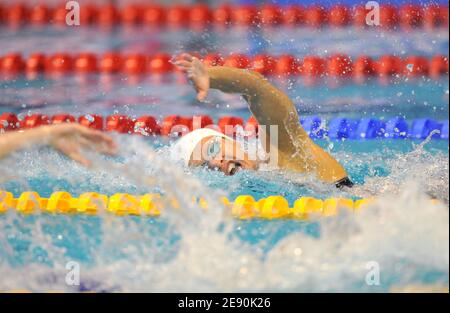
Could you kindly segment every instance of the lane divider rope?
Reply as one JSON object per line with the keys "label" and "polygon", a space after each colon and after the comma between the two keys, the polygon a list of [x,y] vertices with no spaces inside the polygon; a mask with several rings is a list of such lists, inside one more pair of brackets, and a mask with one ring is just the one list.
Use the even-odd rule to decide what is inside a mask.
{"label": "lane divider rope", "polygon": [[[243,118],[234,116],[224,116],[219,118],[216,125],[213,119],[207,115],[188,116],[172,115],[166,116],[159,122],[154,116],[146,115],[135,118],[125,115],[116,114],[105,116],[93,114],[80,115],[78,118],[70,114],[59,114],[51,116],[43,114],[33,114],[22,117],[10,112],[0,113],[0,132],[38,127],[44,125],[76,122],[93,129],[118,132],[124,134],[134,134],[146,136],[154,136],[158,135],[174,137],[181,136],[195,129],[208,127],[218,130],[232,137],[240,136],[247,137],[253,137],[258,136],[259,126],[257,120],[252,116],[245,123]],[[399,139],[424,139],[432,134],[431,138],[448,140],[449,130],[449,120],[438,121],[433,119],[425,118],[414,119],[410,124],[403,117],[395,117],[385,120],[370,118],[353,119],[340,117],[326,121],[317,116],[310,116],[300,118],[301,124],[310,137],[314,139],[329,138],[334,140]]]}
{"label": "lane divider rope", "polygon": [[[183,206],[174,199],[165,199],[161,194],[148,194],[136,196],[124,193],[117,193],[109,197],[103,194],[92,192],[83,193],[78,198],[72,197],[70,193],[63,191],[54,192],[49,198],[43,198],[35,191],[24,192],[16,199],[11,192],[0,190],[0,214],[13,210],[25,215],[45,213],[54,214],[77,214],[96,215],[106,213],[122,216],[130,215],[156,217],[160,215],[167,203],[175,209],[179,209]],[[239,195],[232,201],[223,196],[220,200],[230,210],[232,216],[241,219],[249,219],[253,218],[270,219],[286,218],[306,220],[316,217],[326,217],[338,215],[340,210],[346,210],[350,212],[357,212],[373,203],[373,198],[360,199],[355,201],[347,198],[329,198],[324,200],[311,197],[301,197],[294,201],[292,208],[283,196],[276,195],[256,200],[250,195]],[[198,204],[203,210],[208,210],[208,204],[204,198],[198,198],[192,197],[192,204]]]}
{"label": "lane divider rope", "polygon": [[[364,5],[352,6],[347,6],[339,4],[328,7],[313,5],[306,7],[299,5],[282,6],[269,4],[259,6],[253,5],[238,5],[226,4],[213,7],[203,4],[183,5],[179,4],[166,6],[155,4],[140,4],[134,3],[118,6],[111,4],[81,4],[80,9],[80,26],[90,26],[94,25],[110,27],[120,25],[138,25],[156,27],[164,26],[199,29],[212,25],[221,27],[230,25],[268,27],[280,25],[292,27],[301,27],[320,28],[325,26],[336,27],[345,27],[352,26],[360,28],[368,28],[366,17],[370,11]],[[448,5],[430,4],[425,5],[405,4],[400,6],[380,5],[380,26],[385,29],[401,29],[408,30],[418,28],[425,28],[432,29],[448,27]],[[64,4],[51,6],[45,4],[31,5],[12,2],[0,5],[0,23],[13,27],[28,25],[37,27],[50,24],[61,26],[67,26],[66,16],[69,11]]]}
{"label": "lane divider rope", "polygon": [[[208,66],[220,65],[253,70],[264,75],[291,76],[300,76],[317,79],[329,77],[342,79],[352,78],[358,81],[372,77],[384,78],[395,77],[429,77],[436,79],[449,73],[448,55],[436,55],[429,57],[414,55],[400,57],[393,55],[383,55],[376,59],[363,55],[353,58],[344,54],[333,54],[328,57],[321,57],[312,55],[301,58],[289,54],[277,55],[260,54],[253,56],[236,53],[228,55],[222,55],[215,53],[205,55],[195,54]],[[0,74],[7,78],[23,74],[30,78],[34,78],[43,73],[57,78],[62,75],[75,73],[84,75],[95,73],[109,74],[120,73],[131,76],[156,75],[171,73],[180,73],[171,62],[172,58],[170,54],[162,52],[151,55],[136,53],[107,52],[100,55],[90,52],[83,52],[76,54],[62,52],[49,55],[41,53],[32,53],[25,57],[18,53],[12,53],[0,56]]]}

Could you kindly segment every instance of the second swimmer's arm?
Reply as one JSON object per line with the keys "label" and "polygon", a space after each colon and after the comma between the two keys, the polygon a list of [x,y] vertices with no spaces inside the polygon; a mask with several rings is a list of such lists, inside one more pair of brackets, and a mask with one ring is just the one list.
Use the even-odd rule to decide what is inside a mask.
{"label": "second swimmer's arm", "polygon": [[21,132],[15,131],[0,134],[0,159],[16,151],[21,150],[33,144],[38,142],[43,145],[48,144],[48,133],[46,127],[39,127],[39,128],[27,130]]}
{"label": "second swimmer's arm", "polygon": [[112,138],[105,134],[99,131],[87,128],[78,124],[72,123],[64,123],[62,124],[42,126],[37,128],[20,131],[13,131],[0,134],[0,159],[5,157],[14,152],[33,146],[50,146],[74,160],[84,165],[89,166],[90,162],[83,154],[80,148],[95,150],[101,153],[112,155],[116,152],[116,145]]}

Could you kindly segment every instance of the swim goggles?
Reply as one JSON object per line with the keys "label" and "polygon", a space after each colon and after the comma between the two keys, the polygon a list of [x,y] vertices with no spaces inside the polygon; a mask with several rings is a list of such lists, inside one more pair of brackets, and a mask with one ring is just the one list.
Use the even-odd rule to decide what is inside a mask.
{"label": "swim goggles", "polygon": [[215,137],[208,141],[206,149],[206,153],[209,161],[213,159],[218,155],[221,150],[221,138],[217,137]]}

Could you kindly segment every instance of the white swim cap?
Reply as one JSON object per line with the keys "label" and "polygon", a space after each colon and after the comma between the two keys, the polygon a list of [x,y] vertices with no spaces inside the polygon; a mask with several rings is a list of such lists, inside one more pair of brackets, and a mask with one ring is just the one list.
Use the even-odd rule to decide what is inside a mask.
{"label": "white swim cap", "polygon": [[172,160],[177,161],[183,161],[184,166],[188,166],[193,152],[196,147],[201,141],[202,139],[213,136],[233,140],[231,137],[227,136],[220,132],[213,129],[207,128],[200,128],[202,129],[197,129],[187,134],[182,137],[176,142],[172,145],[170,152],[170,156]]}

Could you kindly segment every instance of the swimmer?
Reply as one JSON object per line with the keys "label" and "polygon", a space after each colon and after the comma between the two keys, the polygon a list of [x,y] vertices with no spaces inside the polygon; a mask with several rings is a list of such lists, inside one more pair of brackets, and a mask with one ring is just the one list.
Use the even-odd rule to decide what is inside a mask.
{"label": "swimmer", "polygon": [[90,166],[91,162],[83,155],[82,150],[87,149],[93,150],[108,155],[114,155],[116,152],[116,145],[112,138],[100,131],[91,129],[74,123],[65,123],[61,124],[41,126],[36,128],[24,130],[7,132],[0,135],[0,160],[13,152],[33,146],[49,146],[60,152],[75,161],[85,166]]}
{"label": "swimmer", "polygon": [[[216,89],[226,93],[236,93],[241,94],[248,104],[251,112],[260,125],[265,125],[267,129],[265,148],[266,152],[270,155],[270,150],[275,149],[278,156],[277,167],[283,169],[290,170],[301,173],[314,173],[318,179],[324,182],[334,184],[339,188],[354,186],[342,165],[313,141],[302,127],[294,105],[287,95],[275,87],[259,73],[248,70],[221,66],[208,67],[197,58],[185,53],[177,57],[174,63],[192,82],[197,92],[198,101],[204,101],[210,89]],[[212,129],[197,129],[180,138],[175,144],[171,151],[172,158],[183,161],[186,166],[198,166],[205,165],[212,169],[220,170],[227,175],[234,175],[239,169],[258,170],[262,160],[251,160],[248,153],[242,151],[240,144],[232,138]],[[275,146],[270,140],[270,124],[278,127],[278,142]]]}

